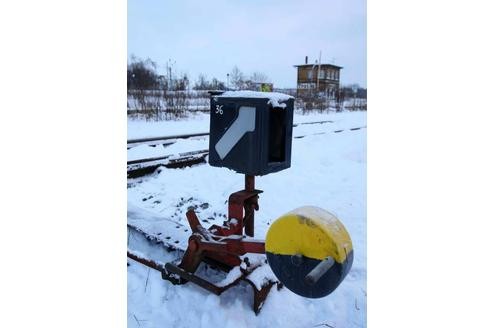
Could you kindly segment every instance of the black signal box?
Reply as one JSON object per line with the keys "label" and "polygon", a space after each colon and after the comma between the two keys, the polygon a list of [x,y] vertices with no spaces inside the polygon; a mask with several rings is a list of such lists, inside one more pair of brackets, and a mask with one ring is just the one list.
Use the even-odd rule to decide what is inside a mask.
{"label": "black signal box", "polygon": [[293,117],[294,98],[285,94],[268,92],[238,91],[230,91],[220,94],[211,94],[210,109],[209,165],[229,168],[239,173],[258,176],[276,172],[290,167]]}

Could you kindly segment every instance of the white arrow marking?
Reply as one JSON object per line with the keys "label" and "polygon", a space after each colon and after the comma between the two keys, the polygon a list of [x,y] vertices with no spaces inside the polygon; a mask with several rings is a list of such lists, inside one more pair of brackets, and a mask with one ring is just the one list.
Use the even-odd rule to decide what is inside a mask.
{"label": "white arrow marking", "polygon": [[254,131],[255,129],[256,107],[247,107],[243,106],[239,108],[239,112],[238,116],[228,130],[224,134],[220,139],[215,146],[215,150],[216,150],[220,158],[223,160],[225,157],[239,141],[243,137],[245,133]]}

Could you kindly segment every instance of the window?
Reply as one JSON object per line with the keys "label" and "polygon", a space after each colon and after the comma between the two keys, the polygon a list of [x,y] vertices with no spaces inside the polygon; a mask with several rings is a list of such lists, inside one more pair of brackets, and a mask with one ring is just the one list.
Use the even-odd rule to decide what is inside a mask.
{"label": "window", "polygon": [[316,86],[316,84],[314,83],[299,83],[298,85],[298,89],[314,89]]}
{"label": "window", "polygon": [[313,72],[312,70],[308,70],[307,73],[307,78],[310,80],[314,79],[313,78]]}

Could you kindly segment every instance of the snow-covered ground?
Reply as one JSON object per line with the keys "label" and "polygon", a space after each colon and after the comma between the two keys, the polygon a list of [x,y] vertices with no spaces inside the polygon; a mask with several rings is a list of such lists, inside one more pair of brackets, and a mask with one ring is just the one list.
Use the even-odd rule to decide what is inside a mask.
{"label": "snow-covered ground", "polygon": [[[343,222],[350,234],[354,248],[354,262],[351,271],[336,291],[323,299],[305,299],[284,288],[278,291],[273,287],[258,317],[252,310],[252,292],[247,284],[242,284],[229,290],[220,296],[213,295],[191,283],[181,286],[176,286],[162,279],[159,273],[131,260],[128,269],[128,327],[347,327],[366,327],[366,265],[366,129],[351,131],[347,128],[366,126],[366,112],[346,112],[325,114],[299,115],[294,116],[294,123],[329,120],[335,123],[304,125],[294,128],[294,136],[307,135],[303,138],[293,139],[291,168],[274,174],[256,178],[256,188],[264,190],[259,199],[260,210],[256,214],[255,238],[264,238],[270,223],[283,214],[295,208],[306,205],[319,206],[335,214]],[[243,188],[244,176],[224,168],[215,168],[206,164],[184,169],[163,169],[154,175],[128,182],[128,204],[131,209],[141,209],[150,212],[150,224],[160,227],[160,218],[172,218],[187,226],[184,210],[190,205],[207,203],[208,207],[199,211],[198,216],[200,220],[209,218],[210,222],[203,225],[209,226],[213,223],[221,224],[226,210],[226,200],[231,193]],[[170,135],[208,131],[209,116],[201,114],[186,121],[150,122],[128,121],[128,138]],[[175,144],[164,148],[169,155],[175,151],[207,149],[207,138],[196,140],[182,140]],[[157,256],[165,262],[174,259],[174,254],[154,250],[153,256]],[[332,131],[343,128],[347,129],[339,133],[314,134],[319,132]],[[175,234],[164,230],[165,234]]]}
{"label": "snow-covered ground", "polygon": [[[185,134],[201,133],[209,131],[209,114],[199,113],[193,115],[186,121],[158,121],[128,120],[128,139],[133,139],[162,136],[167,136]],[[366,112],[343,112],[341,113],[333,113],[301,115],[296,114],[294,117],[294,124],[307,122],[326,121],[333,121],[331,123],[304,125],[299,125],[294,128],[293,136],[299,136],[311,134],[365,126],[365,122]],[[195,137],[188,140],[179,139],[172,145],[164,147],[160,145],[153,147],[146,145],[140,145],[127,150],[128,161],[145,158],[157,157],[195,150],[199,150],[208,149],[208,137]]]}

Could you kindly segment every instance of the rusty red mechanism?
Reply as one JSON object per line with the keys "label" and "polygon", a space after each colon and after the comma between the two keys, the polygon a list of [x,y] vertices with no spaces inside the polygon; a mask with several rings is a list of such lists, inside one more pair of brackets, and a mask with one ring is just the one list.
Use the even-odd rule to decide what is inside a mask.
{"label": "rusty red mechanism", "polygon": [[[137,261],[162,273],[162,278],[170,281],[175,284],[183,284],[187,282],[191,282],[217,295],[236,285],[241,281],[246,281],[252,286],[254,293],[253,310],[258,314],[274,282],[267,282],[259,291],[254,282],[249,279],[249,274],[255,270],[259,265],[253,265],[245,259],[245,265],[241,267],[241,256],[250,253],[265,254],[265,242],[261,240],[247,239],[246,236],[254,237],[254,212],[259,209],[258,201],[259,195],[263,191],[255,189],[255,177],[251,175],[245,175],[245,188],[230,195],[228,203],[228,219],[222,226],[213,225],[207,229],[203,227],[193,209],[189,209],[186,214],[187,219],[192,231],[188,244],[188,247],[179,265],[168,263],[164,266],[148,259],[143,258],[128,251],[128,257]],[[215,266],[225,271],[229,271],[236,266],[240,266],[242,272],[241,276],[225,286],[216,285],[194,274],[202,262]]]}
{"label": "rusty red mechanism", "polygon": [[231,267],[237,266],[241,264],[239,256],[248,253],[259,253],[263,254],[265,251],[264,242],[260,241],[245,241],[243,237],[243,230],[247,236],[254,237],[254,210],[259,210],[258,201],[258,194],[263,191],[254,189],[254,176],[245,175],[245,189],[231,194],[229,198],[228,219],[223,226],[213,225],[207,230],[201,225],[193,209],[190,209],[186,214],[188,221],[193,233],[189,239],[188,248],[180,265],[181,268],[190,272],[194,272],[197,268],[204,256]]}
{"label": "rusty red mechanism", "polygon": [[[259,195],[263,191],[255,189],[255,177],[251,175],[245,175],[245,188],[230,195],[228,203],[228,219],[223,226],[213,225],[207,229],[202,226],[193,209],[189,209],[186,215],[193,233],[189,239],[188,246],[180,264],[177,266],[171,263],[166,263],[165,268],[169,273],[161,276],[176,284],[180,284],[190,281],[218,295],[227,289],[237,284],[242,280],[246,281],[253,287],[254,295],[253,309],[257,314],[274,282],[270,282],[258,290],[253,282],[247,278],[256,267],[247,262],[244,270],[241,266],[242,275],[231,284],[224,286],[218,286],[194,274],[201,262],[213,264],[227,271],[242,264],[240,256],[250,253],[265,254],[265,241],[247,240],[245,236],[254,237],[254,212],[259,209],[258,201]],[[172,275],[179,275],[179,280]]]}

